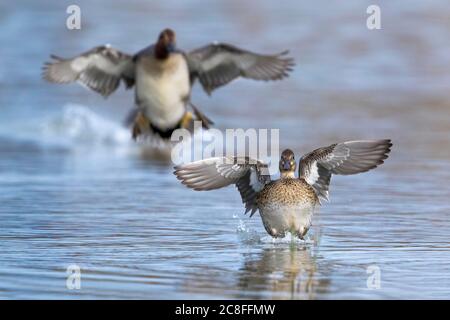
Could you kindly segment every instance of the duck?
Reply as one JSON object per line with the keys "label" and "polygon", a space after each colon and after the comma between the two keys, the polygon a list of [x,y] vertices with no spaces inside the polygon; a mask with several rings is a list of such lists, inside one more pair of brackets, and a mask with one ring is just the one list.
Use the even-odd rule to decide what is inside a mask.
{"label": "duck", "polygon": [[240,193],[243,202],[245,206],[245,213],[250,212],[250,218],[258,210],[265,229],[269,235],[275,238],[283,238],[289,233],[303,240],[312,223],[312,219],[315,209],[325,201],[329,201],[329,187],[332,175],[348,175],[366,172],[383,164],[391,150],[392,144],[389,138],[379,140],[359,140],[337,143],[317,149],[302,156],[299,161],[298,172],[298,177],[295,177],[296,163],[294,152],[290,149],[282,151],[279,163],[280,178],[275,180],[271,179],[267,163],[248,157],[214,157],[175,166],[174,173],[183,185],[198,191],[214,190],[234,184]]}
{"label": "duck", "polygon": [[214,123],[191,102],[192,85],[198,80],[206,93],[210,95],[215,90],[240,77],[261,81],[280,80],[287,77],[293,69],[294,63],[293,58],[287,57],[288,51],[270,55],[259,54],[224,43],[213,43],[188,52],[181,51],[176,44],[176,34],[172,29],[168,28],[161,31],[156,42],[133,55],[122,52],[108,45],[98,46],[75,57],[66,59],[51,54],[51,61],[44,63],[42,77],[49,82],[63,84],[77,82],[107,98],[123,83],[126,89],[135,88],[135,107],[127,117],[127,121],[132,127],[132,136],[134,140],[141,135],[155,134],[162,138],[169,138],[174,130],[181,128],[192,128],[193,120],[201,121],[204,128],[208,128]]}

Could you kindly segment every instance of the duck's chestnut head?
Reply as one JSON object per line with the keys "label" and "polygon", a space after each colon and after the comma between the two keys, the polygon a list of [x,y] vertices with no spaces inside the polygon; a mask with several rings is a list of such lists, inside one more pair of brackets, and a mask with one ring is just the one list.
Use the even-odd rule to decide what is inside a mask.
{"label": "duck's chestnut head", "polygon": [[176,36],[174,31],[168,28],[165,28],[159,35],[156,45],[155,50],[155,54],[156,58],[161,59],[166,59],[169,55],[171,53],[175,51],[176,49]]}

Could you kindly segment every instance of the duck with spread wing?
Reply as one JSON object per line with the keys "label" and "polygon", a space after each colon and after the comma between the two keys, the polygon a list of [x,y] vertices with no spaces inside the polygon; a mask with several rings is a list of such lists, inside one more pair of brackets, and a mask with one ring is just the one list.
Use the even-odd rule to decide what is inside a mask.
{"label": "duck with spread wing", "polygon": [[364,140],[343,142],[317,149],[303,156],[299,162],[298,178],[295,177],[296,163],[293,151],[287,149],[282,152],[279,163],[280,179],[271,181],[267,165],[258,160],[242,157],[216,157],[176,166],[174,173],[183,184],[198,191],[218,189],[232,184],[236,185],[240,193],[247,212],[252,216],[258,209],[265,229],[273,237],[284,237],[288,231],[302,239],[310,228],[315,206],[328,199],[330,179],[333,174],[344,175],[350,175],[368,171],[382,164],[387,158],[392,146],[391,140]]}
{"label": "duck with spread wing", "polygon": [[191,103],[191,92],[192,86],[197,78],[207,94],[239,77],[266,81],[286,78],[294,65],[293,59],[286,57],[287,51],[272,55],[263,55],[244,50],[228,44],[216,43],[188,52],[183,52],[177,48],[175,31],[166,28],[160,33],[157,42],[134,55],[130,55],[108,46],[99,46],[73,58],[66,59],[51,55],[53,61],[46,63],[43,68],[43,78],[54,83],[66,83],[77,82],[106,97],[115,91],[122,81],[127,89],[135,86],[135,101],[137,108],[130,118],[133,124],[133,139],[142,134],[155,134],[168,140],[174,130],[180,128],[192,128],[193,119],[201,120],[204,127],[208,128],[212,122]]}

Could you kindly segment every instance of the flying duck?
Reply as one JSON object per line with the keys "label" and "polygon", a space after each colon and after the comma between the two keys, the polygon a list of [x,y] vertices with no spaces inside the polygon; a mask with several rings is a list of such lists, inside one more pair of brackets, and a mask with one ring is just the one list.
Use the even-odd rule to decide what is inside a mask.
{"label": "flying duck", "polygon": [[[99,46],[73,58],[65,59],[51,54],[52,61],[44,64],[43,71],[43,78],[53,83],[66,83],[77,82],[107,97],[117,89],[122,81],[127,89],[135,87],[135,102],[138,109],[132,113],[130,119],[134,122],[133,131],[134,138],[146,132],[155,133],[164,138],[169,138],[174,130],[181,127],[192,127],[193,120],[200,120],[207,129],[212,122],[190,102],[192,86],[197,78],[207,94],[239,77],[265,81],[282,79],[288,75],[294,65],[293,59],[286,57],[287,51],[272,55],[262,55],[222,43],[214,43],[189,52],[183,52],[176,47],[176,34],[170,29],[165,29],[160,34],[156,43],[145,48],[134,55],[130,55],[108,46]],[[193,112],[188,111],[189,106]]]}
{"label": "flying duck", "polygon": [[344,142],[317,149],[303,156],[299,162],[298,178],[295,177],[296,163],[293,151],[289,149],[283,151],[279,162],[280,180],[271,180],[266,163],[246,157],[216,157],[176,166],[174,173],[183,184],[198,191],[218,189],[234,183],[238,188],[247,212],[251,212],[251,217],[258,209],[266,231],[273,237],[284,237],[288,231],[302,239],[310,228],[315,206],[324,201],[328,201],[328,191],[332,174],[349,175],[368,171],[382,164],[387,157],[392,145],[391,140],[362,140]]}

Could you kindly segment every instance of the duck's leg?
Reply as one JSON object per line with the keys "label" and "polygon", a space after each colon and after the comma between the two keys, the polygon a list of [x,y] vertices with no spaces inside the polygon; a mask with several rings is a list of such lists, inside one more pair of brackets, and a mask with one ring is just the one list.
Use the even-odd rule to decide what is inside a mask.
{"label": "duck's leg", "polygon": [[304,226],[306,227],[301,227],[297,230],[296,235],[297,235],[299,239],[304,240],[304,237],[307,233],[309,229],[309,227],[308,227]]}
{"label": "duck's leg", "polygon": [[192,124],[193,118],[192,112],[186,111],[183,117],[180,122],[180,127],[186,129],[190,129],[194,126]]}
{"label": "duck's leg", "polygon": [[286,232],[284,231],[277,230],[275,227],[271,226],[264,220],[263,219],[263,224],[265,229],[268,234],[274,238],[284,238],[286,234]]}
{"label": "duck's leg", "polygon": [[130,127],[131,127],[131,131],[133,140],[136,140],[139,135],[150,133],[150,121],[143,113],[140,108],[133,108],[128,114],[124,121],[125,126]]}
{"label": "duck's leg", "polygon": [[196,107],[193,103],[189,101],[189,103],[192,109],[197,120],[200,120],[202,123],[202,127],[206,129],[208,129],[215,123],[210,119]]}
{"label": "duck's leg", "polygon": [[132,136],[133,140],[136,140],[138,136],[145,134],[148,134],[150,131],[150,121],[146,116],[145,117],[141,111],[139,111],[136,116],[133,123],[132,132]]}

